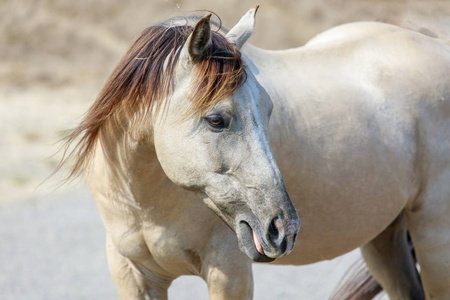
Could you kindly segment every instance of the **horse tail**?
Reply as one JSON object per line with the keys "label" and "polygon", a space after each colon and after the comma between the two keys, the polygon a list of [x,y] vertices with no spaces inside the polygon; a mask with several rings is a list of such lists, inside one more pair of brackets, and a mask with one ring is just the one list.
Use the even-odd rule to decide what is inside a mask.
{"label": "horse tail", "polygon": [[[363,259],[361,257],[349,268],[344,276],[341,280],[329,300],[370,300],[374,298],[384,290],[381,286],[370,273]],[[417,259],[409,231],[407,231],[407,243],[415,264],[417,264]]]}
{"label": "horse tail", "polygon": [[370,273],[363,259],[360,258],[348,269],[345,276],[341,280],[337,287],[330,298],[330,300],[371,300],[381,292],[384,291],[380,284],[376,281]]}

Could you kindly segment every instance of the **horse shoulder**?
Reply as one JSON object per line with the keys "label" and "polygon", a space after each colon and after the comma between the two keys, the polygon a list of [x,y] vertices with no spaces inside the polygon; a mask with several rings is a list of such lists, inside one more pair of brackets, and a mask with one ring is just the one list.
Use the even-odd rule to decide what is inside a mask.
{"label": "horse shoulder", "polygon": [[[122,164],[113,159],[114,155],[105,156],[105,150],[103,144],[99,143],[96,148],[96,152],[87,171],[87,179],[90,190],[99,211],[107,232],[109,243],[109,248],[113,248],[116,253],[126,259],[138,263],[150,272],[166,277],[174,277],[184,274],[197,274],[201,268],[199,264],[199,251],[196,246],[201,238],[207,239],[204,234],[193,234],[188,230],[182,234],[184,227],[189,227],[188,221],[191,211],[201,204],[198,199],[183,191],[180,198],[180,188],[164,188],[167,183],[161,178],[143,178],[139,180],[136,174],[127,174],[133,181],[131,186],[121,176],[123,172],[117,166]],[[162,203],[173,202],[182,202],[173,211],[157,207],[158,200]],[[184,214],[180,210],[184,207],[183,202],[199,202]],[[150,186],[148,182],[154,182]],[[205,215],[201,211],[199,215]]]}

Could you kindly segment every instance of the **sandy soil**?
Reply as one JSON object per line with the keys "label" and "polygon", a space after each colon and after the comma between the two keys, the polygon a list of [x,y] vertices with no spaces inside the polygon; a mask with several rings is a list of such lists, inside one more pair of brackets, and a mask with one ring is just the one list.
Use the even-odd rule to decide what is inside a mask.
{"label": "sandy soil", "polygon": [[[46,180],[61,158],[56,142],[79,121],[81,116],[92,103],[106,78],[134,37],[147,25],[197,9],[210,9],[219,14],[226,27],[233,25],[245,10],[256,3],[245,0],[216,1],[202,0],[136,0],[128,1],[112,0],[82,1],[58,0],[19,1],[5,0],[0,3],[0,169],[0,299],[117,299],[107,268],[103,249],[104,231],[95,208],[83,181],[55,189],[65,172]],[[256,32],[251,42],[256,45],[271,49],[280,49],[301,45],[314,35],[330,27],[350,21],[375,20],[399,24],[416,30],[426,28],[441,37],[450,37],[450,4],[446,1],[365,1],[349,0],[317,1],[261,0]],[[326,299],[349,264],[360,256],[357,251],[335,260],[304,267],[255,266],[255,299]],[[207,299],[206,286],[199,279],[183,278],[174,283],[169,293],[173,299]]]}

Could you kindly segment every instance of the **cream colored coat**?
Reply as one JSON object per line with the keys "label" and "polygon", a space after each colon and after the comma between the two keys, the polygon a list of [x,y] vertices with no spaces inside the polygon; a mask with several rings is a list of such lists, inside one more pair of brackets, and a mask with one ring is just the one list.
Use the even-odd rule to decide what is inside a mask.
{"label": "cream colored coat", "polygon": [[[354,23],[332,29],[318,36],[303,47],[281,51],[266,51],[247,44],[242,47],[250,83],[255,86],[253,75],[268,94],[273,105],[269,131],[272,150],[291,200],[298,212],[301,226],[295,247],[289,255],[277,259],[272,263],[302,265],[333,258],[360,247],[371,270],[392,298],[413,299],[421,289],[410,275],[398,275],[399,269],[411,267],[409,259],[394,267],[389,261],[405,254],[386,241],[395,231],[404,232],[408,228],[413,240],[421,270],[422,281],[427,299],[450,299],[450,47],[446,42],[394,26],[377,23]],[[206,280],[211,299],[250,299],[252,295],[251,261],[239,248],[235,232],[201,201],[196,194],[176,185],[173,179],[166,176],[164,154],[155,150],[154,140],[159,135],[150,129],[140,140],[131,139],[122,128],[116,128],[110,136],[103,137],[88,174],[89,185],[106,227],[108,259],[113,278],[122,299],[166,299],[168,287],[174,278],[187,274],[199,275]],[[241,46],[251,34],[254,11],[250,11],[232,32],[239,33],[235,42]],[[396,238],[404,249],[406,235]]]}

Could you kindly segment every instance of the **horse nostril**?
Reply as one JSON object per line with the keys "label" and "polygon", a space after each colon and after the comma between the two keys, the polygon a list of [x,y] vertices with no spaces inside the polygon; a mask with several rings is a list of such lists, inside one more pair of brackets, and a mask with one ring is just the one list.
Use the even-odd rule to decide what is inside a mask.
{"label": "horse nostril", "polygon": [[268,232],[268,239],[270,243],[274,246],[278,248],[282,248],[286,249],[287,245],[287,244],[284,225],[282,221],[279,217],[274,217],[276,218],[273,218],[269,225]]}
{"label": "horse nostril", "polygon": [[270,222],[268,226],[267,233],[267,241],[279,254],[286,255],[291,252],[293,248],[297,238],[298,231],[299,225],[297,220],[291,220],[285,221],[282,217],[278,216],[273,218]]}
{"label": "horse nostril", "polygon": [[269,239],[272,241],[277,240],[279,236],[279,230],[276,224],[276,222],[278,219],[278,217],[275,217],[270,223],[268,230]]}
{"label": "horse nostril", "polygon": [[287,238],[285,235],[279,247],[281,252],[284,253],[286,252],[287,248]]}

